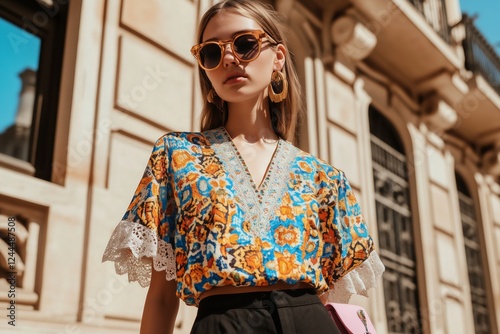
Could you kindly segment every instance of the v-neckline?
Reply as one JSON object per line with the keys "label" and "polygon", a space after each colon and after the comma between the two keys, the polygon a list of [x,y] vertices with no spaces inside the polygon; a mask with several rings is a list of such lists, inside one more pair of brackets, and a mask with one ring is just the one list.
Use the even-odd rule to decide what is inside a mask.
{"label": "v-neckline", "polygon": [[281,202],[288,188],[288,183],[292,166],[292,162],[297,156],[298,150],[295,146],[280,138],[265,176],[259,188],[257,188],[249,172],[247,167],[230,137],[223,127],[215,128],[204,133],[216,155],[225,170],[229,189],[232,189],[232,193],[236,201],[241,207],[244,220],[250,224],[250,229],[248,233],[255,237],[259,237],[262,240],[271,237],[270,230],[270,221],[275,217]]}
{"label": "v-neckline", "polygon": [[226,127],[221,127],[223,133],[226,138],[233,148],[234,152],[246,173],[248,179],[256,193],[263,194],[267,188],[274,169],[275,161],[281,146],[281,138],[278,138],[276,146],[270,160],[267,164],[266,170],[263,177],[258,184],[250,171],[246,162],[235,143],[233,139],[225,128]]}

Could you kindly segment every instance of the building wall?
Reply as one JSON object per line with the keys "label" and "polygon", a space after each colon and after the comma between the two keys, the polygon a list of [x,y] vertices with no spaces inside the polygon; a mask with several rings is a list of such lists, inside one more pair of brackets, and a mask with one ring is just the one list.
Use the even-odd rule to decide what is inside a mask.
{"label": "building wall", "polygon": [[[35,223],[28,234],[39,236],[39,244],[30,247],[24,299],[37,301],[18,307],[19,333],[137,333],[147,290],[117,275],[111,263],[101,264],[101,256],[112,232],[128,204],[145,167],[153,142],[165,132],[198,130],[200,103],[196,65],[189,51],[194,42],[199,15],[214,2],[206,0],[139,1],[127,0],[88,1],[71,0],[56,137],[53,182],[47,182],[2,166],[0,189],[1,208],[10,214],[22,213]],[[445,46],[424,20],[403,1],[375,1],[368,3],[354,0],[347,7],[325,1],[299,2],[276,1],[272,3],[288,17],[290,47],[302,81],[307,105],[297,140],[300,147],[344,170],[358,195],[372,235],[378,243],[368,112],[372,104],[397,128],[410,165],[409,184],[418,266],[418,278],[422,321],[419,325],[423,333],[474,333],[473,319],[455,174],[459,172],[472,190],[478,212],[484,249],[493,331],[500,332],[500,186],[496,178],[482,170],[481,157],[473,143],[462,136],[457,124],[472,120],[464,105],[474,97],[482,102],[499,99],[472,87],[463,64],[463,53],[458,45]],[[398,57],[409,73],[398,73],[389,66],[398,43],[396,27],[409,21],[419,28],[420,36],[413,36],[425,54],[435,56],[435,60]],[[387,332],[384,292],[381,286],[370,293],[371,298],[354,297],[352,301],[365,306],[380,333]],[[330,34],[334,19],[347,14],[367,33],[337,41]],[[180,305],[175,333],[188,333],[196,313],[196,308]],[[441,64],[444,72],[421,79],[415,66],[428,71],[426,61]],[[450,25],[460,19],[459,2],[448,0]],[[427,113],[426,98],[437,95],[437,112]],[[442,108],[456,115],[455,123],[438,115]],[[2,321],[0,332],[11,329]],[[321,8],[325,17],[319,17],[316,7]]]}
{"label": "building wall", "polygon": [[[170,2],[158,1],[143,2],[131,1],[107,1],[101,53],[101,66],[97,122],[97,129],[102,132],[102,144],[96,144],[94,178],[92,185],[92,197],[89,204],[92,208],[89,218],[89,242],[87,262],[85,301],[96,300],[96,306],[85,303],[81,321],[89,324],[110,319],[125,319],[134,322],[140,321],[146,290],[135,284],[123,283],[123,278],[118,278],[112,265],[108,263],[104,265],[94,259],[99,259],[111,233],[127,206],[148,159],[152,143],[164,133],[171,130],[184,131],[194,130],[200,102],[196,99],[196,68],[189,50],[193,42],[200,9],[208,7],[208,3],[183,0]],[[177,320],[182,332],[187,332],[196,311],[182,305]],[[102,272],[98,280],[95,276],[95,272]]]}

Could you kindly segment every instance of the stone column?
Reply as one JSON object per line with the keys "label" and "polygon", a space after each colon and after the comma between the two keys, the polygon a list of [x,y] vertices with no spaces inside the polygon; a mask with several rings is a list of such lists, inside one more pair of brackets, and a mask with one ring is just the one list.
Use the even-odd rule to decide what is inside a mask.
{"label": "stone column", "polygon": [[19,96],[19,102],[14,123],[1,134],[0,143],[1,141],[0,150],[3,153],[22,160],[28,161],[29,157],[29,144],[35,98],[36,88],[36,77],[37,73],[31,69],[27,68],[20,73],[19,76],[22,82],[21,89]]}

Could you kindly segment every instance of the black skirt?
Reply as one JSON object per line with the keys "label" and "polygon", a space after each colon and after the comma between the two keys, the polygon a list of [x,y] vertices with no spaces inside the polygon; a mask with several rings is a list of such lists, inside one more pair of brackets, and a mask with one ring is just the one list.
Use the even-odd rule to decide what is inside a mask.
{"label": "black skirt", "polygon": [[277,290],[266,292],[258,292],[224,295],[216,295],[207,297],[201,300],[196,318],[192,329],[191,334],[295,334],[335,334],[339,332],[329,314],[317,295],[315,289],[299,289],[297,290]]}

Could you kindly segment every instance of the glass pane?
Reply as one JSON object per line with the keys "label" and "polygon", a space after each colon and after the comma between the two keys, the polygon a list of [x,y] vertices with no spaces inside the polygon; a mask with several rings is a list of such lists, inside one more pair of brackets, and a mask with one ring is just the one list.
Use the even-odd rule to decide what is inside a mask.
{"label": "glass pane", "polygon": [[36,85],[41,45],[41,39],[0,17],[0,102],[0,152],[22,160],[29,161],[30,139],[35,101]]}

